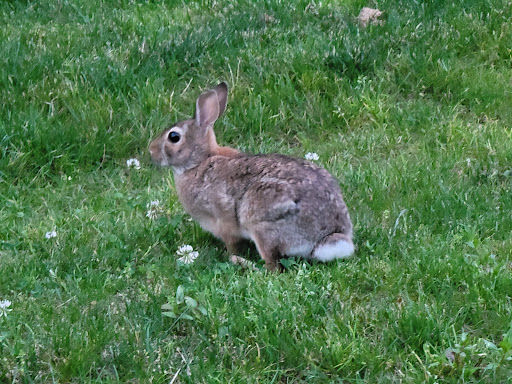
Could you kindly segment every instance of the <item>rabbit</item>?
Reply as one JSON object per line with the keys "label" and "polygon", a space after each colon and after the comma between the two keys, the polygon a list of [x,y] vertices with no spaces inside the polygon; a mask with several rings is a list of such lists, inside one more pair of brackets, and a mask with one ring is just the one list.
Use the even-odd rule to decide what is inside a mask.
{"label": "rabbit", "polygon": [[266,268],[272,271],[278,267],[280,258],[295,256],[324,262],[350,257],[355,249],[352,237],[353,226],[338,183],[326,170],[308,161],[278,154],[264,154],[254,155],[243,153],[236,149],[217,145],[213,124],[226,109],[228,90],[226,82],[222,82],[213,89],[201,94],[196,101],[195,117],[177,123],[165,130],[150,143],[149,151],[155,164],[172,168],[178,197],[186,212],[199,223],[201,227],[223,241],[229,252],[236,254],[247,239],[254,242]]}

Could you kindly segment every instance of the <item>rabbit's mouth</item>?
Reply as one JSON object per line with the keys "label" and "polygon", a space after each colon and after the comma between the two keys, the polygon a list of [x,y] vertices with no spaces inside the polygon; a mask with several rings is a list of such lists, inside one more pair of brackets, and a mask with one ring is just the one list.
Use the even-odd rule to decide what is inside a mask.
{"label": "rabbit's mouth", "polygon": [[160,143],[156,142],[156,140],[150,144],[149,150],[151,158],[154,164],[160,166],[167,166],[170,164],[169,163],[166,156],[165,155],[163,146],[159,145]]}

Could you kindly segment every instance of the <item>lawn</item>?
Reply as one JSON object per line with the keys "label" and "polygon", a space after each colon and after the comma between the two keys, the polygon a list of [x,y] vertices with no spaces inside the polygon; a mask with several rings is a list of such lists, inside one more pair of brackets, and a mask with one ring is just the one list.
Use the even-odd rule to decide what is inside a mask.
{"label": "lawn", "polygon": [[[0,382],[309,383],[512,383],[512,1],[504,0],[416,1],[412,0],[238,1],[9,0],[0,2],[0,335]],[[174,122],[193,116],[197,96],[223,79],[230,85],[227,111],[216,124],[218,142],[252,153],[276,152],[301,157],[312,151],[340,183],[354,223],[356,254],[351,260],[320,264],[290,259],[283,273],[266,273],[255,252],[245,255],[256,264],[256,271],[230,264],[224,246],[190,219],[178,202],[170,170],[152,166],[147,148],[152,138]],[[355,19],[364,5],[384,10],[381,23],[362,28]],[[181,263],[177,251],[187,244],[200,254],[192,264]],[[140,167],[127,167],[128,159],[138,159]]]}

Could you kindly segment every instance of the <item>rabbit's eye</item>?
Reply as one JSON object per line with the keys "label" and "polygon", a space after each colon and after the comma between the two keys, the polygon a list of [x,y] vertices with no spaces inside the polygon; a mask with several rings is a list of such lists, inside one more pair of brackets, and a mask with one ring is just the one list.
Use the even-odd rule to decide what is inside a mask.
{"label": "rabbit's eye", "polygon": [[180,134],[174,131],[171,131],[168,136],[168,140],[172,142],[173,143],[177,143],[180,139]]}

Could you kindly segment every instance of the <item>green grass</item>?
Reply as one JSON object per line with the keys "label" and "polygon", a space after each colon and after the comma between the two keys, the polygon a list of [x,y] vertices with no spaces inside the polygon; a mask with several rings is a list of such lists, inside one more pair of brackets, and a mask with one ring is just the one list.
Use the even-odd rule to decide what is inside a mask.
{"label": "green grass", "polygon": [[[512,376],[512,49],[512,2],[503,0],[446,2],[380,1],[377,7],[385,12],[385,25],[359,29],[355,18],[363,6],[377,6],[361,1],[132,1],[69,0],[41,2],[12,0],[0,3],[0,300],[12,300],[12,311],[0,319],[0,382],[154,382],[369,383],[373,382],[506,383]],[[293,260],[282,275],[248,270],[229,264],[222,244],[191,222],[177,201],[170,172],[152,167],[147,150],[150,139],[171,123],[192,115],[196,96],[222,79],[231,86],[227,111],[216,126],[219,142],[252,152],[277,152],[303,157],[306,152],[318,152],[321,164],[338,178],[354,222],[357,256],[349,261],[322,265]],[[189,266],[177,263],[176,249],[190,243],[201,255]],[[159,199],[163,208],[156,220],[146,218],[147,203]],[[126,168],[128,158],[141,159],[141,170]],[[54,229],[58,236],[46,240],[45,233]],[[163,315],[166,310],[174,312],[176,319]]]}

